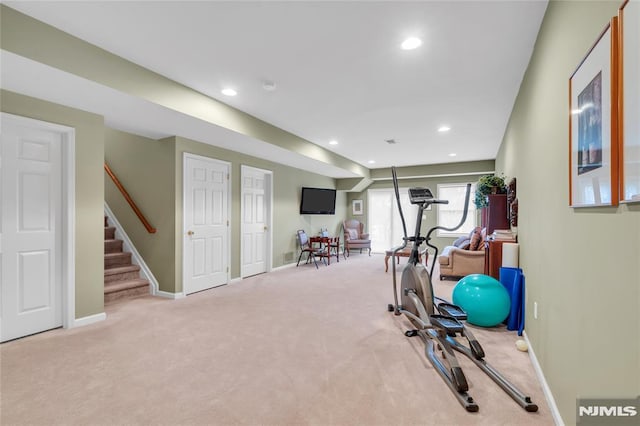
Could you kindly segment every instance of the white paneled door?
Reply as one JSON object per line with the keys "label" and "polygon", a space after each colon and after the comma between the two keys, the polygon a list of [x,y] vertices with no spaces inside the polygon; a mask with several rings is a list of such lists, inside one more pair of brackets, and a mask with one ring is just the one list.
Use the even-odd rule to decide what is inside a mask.
{"label": "white paneled door", "polygon": [[241,194],[242,198],[241,205],[241,212],[242,222],[241,227],[242,243],[242,259],[241,276],[245,277],[266,272],[270,257],[270,243],[271,191],[271,172],[242,165],[241,174],[242,183]]}
{"label": "white paneled door", "polygon": [[225,284],[229,281],[229,181],[230,167],[228,163],[190,154],[184,154],[184,248],[183,257],[184,279],[183,288],[185,295]]}
{"label": "white paneled door", "polygon": [[17,120],[3,113],[2,118],[0,161],[1,186],[0,257],[1,330],[0,341],[5,341],[61,326],[63,321],[62,282],[62,156],[63,134],[57,131],[39,127],[28,120]]}

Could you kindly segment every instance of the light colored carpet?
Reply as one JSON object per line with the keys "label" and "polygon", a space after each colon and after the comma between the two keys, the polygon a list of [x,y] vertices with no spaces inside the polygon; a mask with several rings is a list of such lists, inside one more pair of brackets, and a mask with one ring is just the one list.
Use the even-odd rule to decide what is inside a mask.
{"label": "light colored carpet", "polygon": [[[71,330],[55,330],[0,345],[1,365],[1,421],[2,425],[44,424],[287,425],[551,425],[553,420],[527,354],[516,350],[514,343],[519,337],[503,328],[473,330],[487,352],[487,361],[497,367],[541,407],[538,413],[526,413],[466,358],[459,356],[470,385],[470,393],[481,407],[478,413],[466,413],[426,359],[420,339],[403,336],[409,322],[386,311],[387,304],[392,301],[391,272],[385,274],[383,255],[355,255],[317,270],[313,265],[288,268],[175,300],[146,297],[107,306],[107,321]],[[448,281],[437,285],[437,293],[448,296],[456,282]]]}

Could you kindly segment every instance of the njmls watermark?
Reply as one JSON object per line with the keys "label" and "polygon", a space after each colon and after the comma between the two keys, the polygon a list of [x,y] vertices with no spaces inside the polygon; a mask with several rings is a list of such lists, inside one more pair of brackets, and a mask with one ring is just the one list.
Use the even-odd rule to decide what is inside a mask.
{"label": "njmls watermark", "polygon": [[633,426],[640,424],[640,396],[635,399],[577,399],[576,404],[576,424],[582,426],[624,426],[628,425]]}

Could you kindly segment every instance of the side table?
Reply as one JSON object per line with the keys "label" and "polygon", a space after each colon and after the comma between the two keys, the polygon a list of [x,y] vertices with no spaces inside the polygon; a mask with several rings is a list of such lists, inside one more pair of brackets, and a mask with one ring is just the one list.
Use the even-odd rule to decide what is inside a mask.
{"label": "side table", "polygon": [[484,274],[492,277],[498,280],[500,268],[502,265],[502,245],[505,243],[513,243],[518,242],[514,239],[504,240],[488,240],[485,241],[485,263]]}

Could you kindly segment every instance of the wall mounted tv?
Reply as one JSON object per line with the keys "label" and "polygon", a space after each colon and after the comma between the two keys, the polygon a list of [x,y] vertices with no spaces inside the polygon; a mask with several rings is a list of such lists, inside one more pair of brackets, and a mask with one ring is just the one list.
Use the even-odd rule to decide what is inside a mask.
{"label": "wall mounted tv", "polygon": [[302,191],[300,209],[300,214],[324,214],[331,215],[335,214],[335,210],[336,190],[332,189],[302,187]]}

